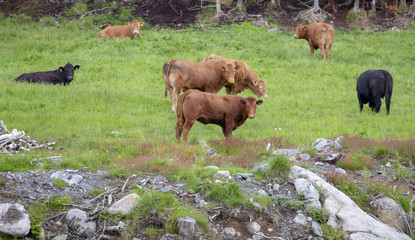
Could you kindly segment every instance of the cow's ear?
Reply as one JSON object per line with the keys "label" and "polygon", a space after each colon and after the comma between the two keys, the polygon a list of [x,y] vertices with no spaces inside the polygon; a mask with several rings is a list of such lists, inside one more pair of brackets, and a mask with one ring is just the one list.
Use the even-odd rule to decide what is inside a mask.
{"label": "cow's ear", "polygon": [[142,26],[146,23],[144,22],[142,22],[141,21],[140,26]]}
{"label": "cow's ear", "polygon": [[295,27],[290,28],[294,31],[296,30]]}
{"label": "cow's ear", "polygon": [[78,70],[80,67],[81,66],[77,65],[74,67],[74,70]]}
{"label": "cow's ear", "polygon": [[303,30],[306,31],[307,29],[307,27],[304,27]]}
{"label": "cow's ear", "polygon": [[59,71],[62,72],[64,71],[64,68],[63,67],[59,67]]}
{"label": "cow's ear", "polygon": [[263,102],[263,100],[257,100],[256,103],[256,105],[261,105]]}
{"label": "cow's ear", "polygon": [[258,84],[256,81],[253,81],[252,84],[256,87]]}
{"label": "cow's ear", "polygon": [[242,99],[240,101],[241,104],[246,105],[246,101]]}
{"label": "cow's ear", "polygon": [[239,65],[235,65],[235,68],[233,68],[237,71],[240,70],[240,66]]}
{"label": "cow's ear", "polygon": [[224,73],[225,71],[225,67],[223,65],[221,68]]}

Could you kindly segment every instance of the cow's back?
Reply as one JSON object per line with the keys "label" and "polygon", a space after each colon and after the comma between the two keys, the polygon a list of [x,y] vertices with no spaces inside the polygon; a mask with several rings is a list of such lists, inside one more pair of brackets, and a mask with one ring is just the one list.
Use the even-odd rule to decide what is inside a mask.
{"label": "cow's back", "polygon": [[112,38],[117,37],[121,38],[130,37],[130,29],[129,25],[120,25],[118,26],[109,26],[107,27],[99,33],[98,37],[100,38],[105,37]]}

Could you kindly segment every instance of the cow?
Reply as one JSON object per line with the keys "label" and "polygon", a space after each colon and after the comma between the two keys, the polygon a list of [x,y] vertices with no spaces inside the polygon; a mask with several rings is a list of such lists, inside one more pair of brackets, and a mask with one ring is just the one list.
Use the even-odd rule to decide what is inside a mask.
{"label": "cow", "polygon": [[215,93],[220,91],[226,83],[233,84],[235,76],[235,71],[239,69],[234,68],[232,64],[212,63],[193,62],[176,59],[172,59],[168,63],[163,65],[163,75],[165,86],[165,96],[167,96],[167,91],[169,91],[172,102],[172,112],[176,111],[177,107],[177,99],[180,92],[184,92],[189,89],[197,89],[201,91]]}
{"label": "cow", "polygon": [[236,71],[235,82],[234,84],[225,84],[226,92],[228,94],[235,95],[247,89],[251,90],[257,97],[267,97],[266,86],[265,82],[259,79],[256,75],[247,64],[242,61],[230,59],[218,55],[212,54],[201,61],[204,62],[216,62],[232,64],[234,67],[240,69]]}
{"label": "cow", "polygon": [[74,71],[79,69],[80,68],[79,64],[74,67],[72,64],[68,63],[63,67],[59,67],[59,69],[52,71],[45,72],[25,73],[16,78],[15,81],[26,81],[30,83],[35,83],[56,84],[62,84],[65,86],[70,84],[74,77]]}
{"label": "cow", "polygon": [[141,26],[142,26],[146,23],[136,20],[131,21],[133,22],[128,22],[128,25],[110,26],[108,26],[104,29],[98,34],[98,38],[107,37],[109,38],[118,37],[122,39],[128,37],[132,39],[138,38],[140,37],[140,33],[139,31]]}
{"label": "cow", "polygon": [[305,39],[308,43],[310,48],[311,54],[312,59],[314,55],[314,50],[320,48],[320,52],[324,61],[328,60],[329,55],[334,39],[334,29],[331,24],[321,23],[311,23],[313,24],[306,25],[298,24],[297,27],[291,27],[295,31],[294,38],[299,39]]}
{"label": "cow", "polygon": [[390,106],[393,89],[393,79],[390,73],[384,70],[369,70],[362,73],[358,78],[356,87],[358,100],[359,100],[360,112],[361,112],[363,108],[363,104],[369,103],[369,106],[373,112],[374,111],[379,112],[381,105],[381,98],[385,98],[385,102],[388,116],[390,110]]}
{"label": "cow", "polygon": [[179,96],[177,110],[177,121],[175,127],[177,143],[180,143],[180,139],[183,132],[184,145],[188,145],[188,134],[194,123],[198,121],[204,124],[215,124],[221,126],[223,134],[227,138],[231,137],[233,131],[244,123],[248,117],[251,119],[255,118],[256,109],[256,105],[260,105],[264,102],[261,100],[257,100],[253,97],[244,98],[242,97],[231,95],[219,95],[211,93],[202,92],[198,90],[189,90]]}

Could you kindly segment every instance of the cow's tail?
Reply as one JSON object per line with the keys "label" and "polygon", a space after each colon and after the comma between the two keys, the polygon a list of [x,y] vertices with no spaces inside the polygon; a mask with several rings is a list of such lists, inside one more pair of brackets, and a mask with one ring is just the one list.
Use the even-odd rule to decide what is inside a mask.
{"label": "cow's tail", "polygon": [[[177,59],[171,59],[170,61],[166,62],[163,66],[163,78],[165,85],[165,97],[167,97],[167,93],[168,89],[167,88],[169,84],[170,86],[169,79],[168,81],[170,71],[173,64],[179,60]],[[167,63],[167,67],[166,65]]]}
{"label": "cow's tail", "polygon": [[190,91],[186,91],[178,97],[177,102],[177,107],[176,112],[177,116],[176,131],[176,138],[180,138],[182,131],[184,123],[185,123],[185,119],[183,111],[183,106],[186,96],[190,94]]}
{"label": "cow's tail", "polygon": [[393,87],[389,85],[392,81],[392,77],[390,73],[386,71],[384,71],[385,81],[385,102],[390,101],[391,96],[389,96],[389,89]]}

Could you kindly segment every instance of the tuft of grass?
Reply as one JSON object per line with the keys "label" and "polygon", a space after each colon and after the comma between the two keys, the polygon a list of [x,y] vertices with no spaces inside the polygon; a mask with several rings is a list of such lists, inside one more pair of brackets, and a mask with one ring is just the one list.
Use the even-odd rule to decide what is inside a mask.
{"label": "tuft of grass", "polygon": [[48,198],[46,201],[49,207],[54,210],[59,210],[64,211],[66,210],[66,206],[72,204],[72,200],[70,196],[55,196]]}
{"label": "tuft of grass", "polygon": [[61,179],[55,179],[53,180],[52,181],[53,185],[58,188],[61,189],[63,189],[69,185],[63,180]]}
{"label": "tuft of grass", "polygon": [[326,223],[328,220],[328,215],[323,208],[319,210],[308,208],[310,209],[306,209],[307,215],[317,222],[322,223]]}
{"label": "tuft of grass", "polygon": [[330,226],[327,224],[322,224],[320,225],[323,232],[323,237],[328,240],[343,240],[345,236],[344,232],[334,229]]}
{"label": "tuft of grass", "polygon": [[291,162],[288,158],[282,155],[273,155],[273,157],[270,162],[269,161],[270,166],[267,170],[261,173],[256,173],[259,174],[261,178],[262,177],[269,179],[279,178],[283,179],[287,178],[293,164]]}
{"label": "tuft of grass", "polygon": [[205,194],[207,200],[213,200],[225,203],[228,206],[234,207],[239,206],[244,206],[249,205],[247,196],[243,192],[240,188],[239,185],[233,182],[229,184],[215,184],[207,181],[202,187],[200,191],[204,196]]}
{"label": "tuft of grass", "polygon": [[27,211],[29,212],[31,229],[31,233],[37,238],[41,238],[41,236],[43,228],[42,226],[45,221],[45,217],[49,210],[46,204],[38,202],[34,202],[27,207]]}
{"label": "tuft of grass", "polygon": [[356,170],[371,169],[374,167],[374,160],[368,155],[364,152],[362,151],[359,151],[352,153],[351,157],[349,154],[344,157],[339,159],[336,164],[339,167],[348,170],[352,170],[352,171]]}

